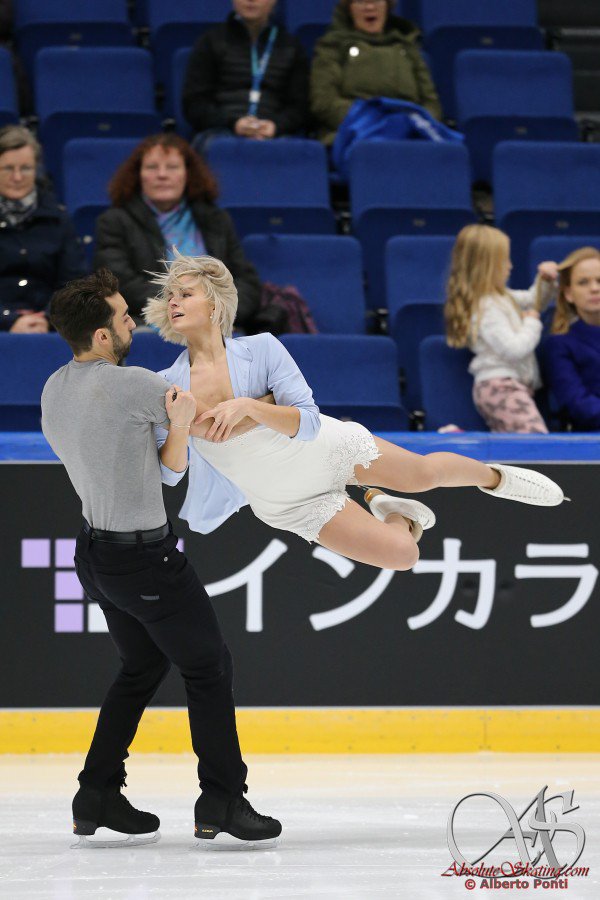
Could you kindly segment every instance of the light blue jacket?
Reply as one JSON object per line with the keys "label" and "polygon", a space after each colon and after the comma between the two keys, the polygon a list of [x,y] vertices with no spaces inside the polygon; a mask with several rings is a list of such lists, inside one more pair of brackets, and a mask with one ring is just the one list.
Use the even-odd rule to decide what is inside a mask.
{"label": "light blue jacket", "polygon": [[[227,359],[234,397],[261,398],[272,391],[277,405],[294,406],[300,410],[300,424],[298,432],[292,439],[306,441],[315,439],[320,429],[319,410],[314,401],[311,390],[290,354],[277,339],[268,333],[225,340]],[[203,533],[210,533],[248,502],[243,493],[229,480],[211,466],[195,449],[191,438],[189,444],[189,485],[184,504],[180,512],[180,517],[187,520],[191,529]],[[190,390],[190,364],[187,348],[170,368],[159,373],[170,383],[179,385],[183,390]],[[161,464],[162,479],[166,484],[176,485],[186,472],[175,472]],[[159,449],[167,438],[167,430],[155,427]]]}

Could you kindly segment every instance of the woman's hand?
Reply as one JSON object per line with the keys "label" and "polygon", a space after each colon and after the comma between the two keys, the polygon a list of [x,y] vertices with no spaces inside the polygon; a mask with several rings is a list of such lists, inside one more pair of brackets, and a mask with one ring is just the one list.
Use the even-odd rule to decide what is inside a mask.
{"label": "woman's hand", "polygon": [[250,415],[250,405],[249,398],[241,397],[219,403],[213,408],[205,411],[194,421],[195,426],[201,424],[209,418],[213,418],[214,422],[205,435],[205,439],[214,442],[222,442],[227,440],[235,426]]}
{"label": "woman's hand", "polygon": [[523,317],[526,318],[534,318],[539,320],[540,318],[540,314],[538,310],[534,309],[528,309],[523,312]]}
{"label": "woman's hand", "polygon": [[270,120],[258,120],[257,134],[264,139],[270,139],[275,137],[276,133],[276,126],[274,122]]}
{"label": "woman's hand", "polygon": [[259,135],[259,121],[255,116],[247,115],[237,120],[234,125],[234,133],[240,136],[255,138]]}
{"label": "woman's hand", "polygon": [[196,400],[192,393],[188,391],[184,391],[176,384],[166,392],[165,405],[167,414],[171,423],[177,427],[188,427],[193,423],[197,408]]}
{"label": "woman's hand", "polygon": [[538,265],[538,269],[537,269],[539,277],[546,281],[554,282],[558,279],[559,273],[557,263],[553,261],[544,261]]}

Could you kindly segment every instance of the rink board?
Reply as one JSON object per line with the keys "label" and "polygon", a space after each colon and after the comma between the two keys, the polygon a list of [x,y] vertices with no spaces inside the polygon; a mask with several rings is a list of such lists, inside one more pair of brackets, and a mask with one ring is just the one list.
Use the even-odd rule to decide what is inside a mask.
{"label": "rink board", "polygon": [[[420,708],[400,709],[305,708],[252,709],[237,708],[236,716],[240,743],[245,753],[393,753],[461,753],[465,752],[596,753],[600,751],[600,712],[599,708],[519,709],[498,708],[494,709]],[[97,710],[0,710],[0,752],[18,754],[63,753],[85,753],[89,747],[97,718]],[[192,752],[187,709],[151,709],[145,712],[132,747],[133,752],[187,753]]]}
{"label": "rink board", "polygon": [[[494,500],[475,490],[433,491],[426,498],[437,514],[438,526],[422,540],[420,566],[411,573],[387,573],[340,559],[292,535],[267,528],[244,508],[211,536],[193,534],[178,517],[186,485],[164,490],[168,513],[190,559],[210,593],[233,656],[240,731],[249,752],[378,752],[485,749],[600,750],[597,710],[600,657],[597,650],[600,617],[597,571],[600,567],[597,438],[499,442],[491,436],[462,436],[456,440],[410,435],[401,441],[420,452],[452,448],[480,458],[531,461],[552,458],[537,467],[559,481],[574,502],[546,510]],[[65,735],[65,752],[87,742],[97,708],[119,664],[98,608],[81,595],[69,554],[80,523],[80,507],[61,464],[54,462],[37,435],[4,439],[4,454],[30,461],[5,461],[0,467],[2,549],[1,634],[0,724],[7,752],[58,750],[56,734]],[[139,735],[140,749],[190,749],[181,679],[172,671],[156,698],[156,708],[146,715]]]}

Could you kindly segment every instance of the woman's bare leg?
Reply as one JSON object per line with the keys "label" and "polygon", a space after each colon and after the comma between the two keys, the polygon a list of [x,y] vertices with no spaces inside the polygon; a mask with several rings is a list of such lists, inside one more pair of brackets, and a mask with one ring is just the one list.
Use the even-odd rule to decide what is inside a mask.
{"label": "woman's bare leg", "polygon": [[396,514],[389,515],[384,523],[376,519],[356,502],[349,500],[343,508],[321,529],[318,540],[321,545],[333,551],[356,561],[381,568],[403,571],[410,569],[418,561],[419,555],[418,547],[409,530],[409,524],[403,516]]}
{"label": "woman's bare leg", "polygon": [[440,487],[454,487],[475,486],[494,488],[499,484],[500,476],[498,472],[486,464],[461,455],[449,452],[436,452],[425,455],[420,455],[406,450],[382,439],[374,437],[375,442],[381,454],[368,468],[355,466],[355,474],[359,484],[388,488],[403,493],[417,493]]}

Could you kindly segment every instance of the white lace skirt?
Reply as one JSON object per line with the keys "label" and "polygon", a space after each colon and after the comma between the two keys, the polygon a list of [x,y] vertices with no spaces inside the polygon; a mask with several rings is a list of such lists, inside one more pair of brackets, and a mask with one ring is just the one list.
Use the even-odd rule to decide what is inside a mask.
{"label": "white lace skirt", "polygon": [[357,484],[353,471],[356,465],[367,467],[380,455],[372,435],[366,428],[356,422],[342,422],[321,414],[321,430],[314,441],[297,441],[262,426],[222,444],[215,444],[199,438],[193,438],[193,448],[244,493],[255,516],[275,528],[294,532],[309,541],[317,541],[320,530],[350,499],[345,489],[347,484]]}

